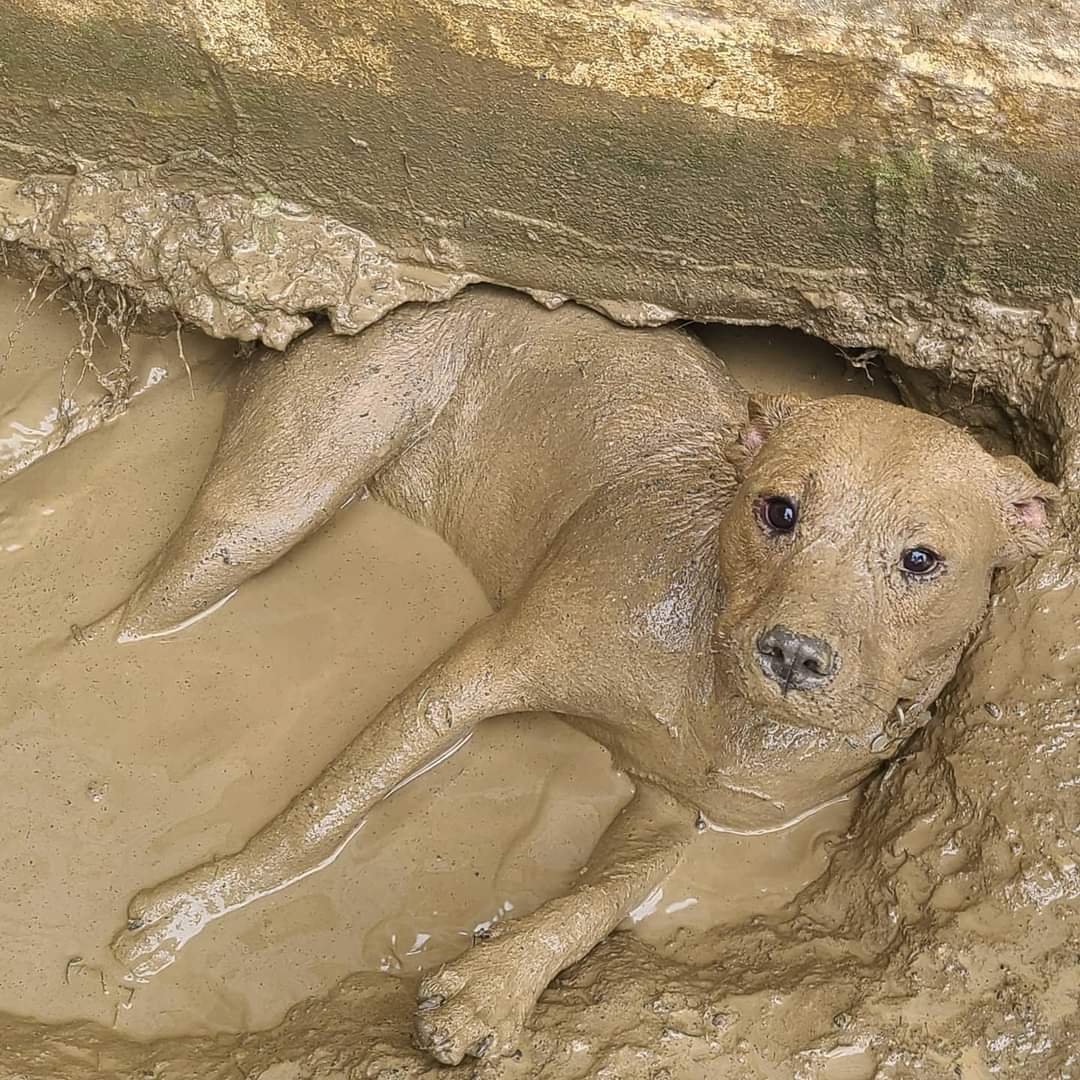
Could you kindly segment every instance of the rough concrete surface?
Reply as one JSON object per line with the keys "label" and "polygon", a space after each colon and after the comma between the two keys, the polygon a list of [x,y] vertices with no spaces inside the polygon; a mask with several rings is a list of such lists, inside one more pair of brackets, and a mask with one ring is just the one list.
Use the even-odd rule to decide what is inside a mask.
{"label": "rough concrete surface", "polygon": [[[179,4],[19,0],[0,13],[0,99],[7,122],[0,136],[0,175],[92,173],[71,186],[31,183],[24,195],[43,204],[34,223],[11,188],[4,193],[5,234],[169,293],[187,318],[215,333],[259,334],[278,347],[301,327],[298,305],[338,312],[345,330],[358,326],[357,297],[389,276],[365,237],[342,231],[339,222],[374,238],[398,260],[600,303],[619,318],[654,321],[683,316],[788,323],[847,344],[873,345],[1010,395],[1077,338],[1067,299],[1076,288],[1080,227],[1076,182],[1080,18],[1071,4],[998,3],[991,15],[959,2],[738,5],[429,0],[413,4],[331,2],[311,12],[295,4],[249,0],[192,0]],[[350,273],[346,255],[359,247],[370,254]],[[393,284],[371,311],[408,293]],[[176,206],[158,189],[193,193]]]}
{"label": "rough concrete surface", "polygon": [[[0,116],[0,238],[44,252],[70,273],[85,267],[218,336],[258,337],[280,348],[320,310],[351,332],[402,299],[443,297],[474,278],[590,302],[625,322],[660,322],[679,317],[786,323],[846,345],[885,350],[910,399],[997,429],[1072,493],[1062,523],[1080,527],[1080,420],[1077,160],[1080,149],[1080,14],[1073,3],[945,0],[810,5],[499,0],[289,4],[278,1],[15,0],[0,11]],[[617,936],[561,978],[543,999],[523,1058],[476,1066],[476,1076],[680,1080],[703,1076],[1064,1080],[1080,1075],[1080,875],[1077,544],[1064,537],[1053,554],[1001,582],[989,619],[931,727],[879,782],[828,871],[781,918],[717,937],[676,942],[664,955]],[[272,1032],[137,1045],[92,1027],[49,1028],[14,1017],[0,1022],[0,1073],[23,1077],[411,1077],[445,1075],[407,1046],[409,984],[357,975],[324,1000],[302,1003]]]}

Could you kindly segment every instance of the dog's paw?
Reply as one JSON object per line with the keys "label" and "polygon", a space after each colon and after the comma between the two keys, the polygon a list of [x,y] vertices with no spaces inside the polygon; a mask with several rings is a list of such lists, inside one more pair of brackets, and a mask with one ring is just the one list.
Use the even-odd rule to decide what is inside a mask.
{"label": "dog's paw", "polygon": [[518,1045],[528,1015],[537,999],[515,976],[515,972],[503,970],[494,947],[479,947],[421,981],[418,993],[418,1008],[415,1026],[416,1044],[443,1064],[458,1065],[466,1056],[475,1058],[494,1057],[512,1053]]}
{"label": "dog's paw", "polygon": [[179,950],[193,937],[225,911],[211,879],[197,870],[136,894],[129,906],[127,926],[113,940],[111,948],[118,962],[137,979],[148,979],[173,963]]}

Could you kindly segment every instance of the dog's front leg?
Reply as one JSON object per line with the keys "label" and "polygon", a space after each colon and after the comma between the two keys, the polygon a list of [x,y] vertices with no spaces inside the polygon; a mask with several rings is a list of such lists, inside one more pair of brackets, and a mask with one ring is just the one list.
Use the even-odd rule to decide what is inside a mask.
{"label": "dog's front leg", "polygon": [[513,1052],[526,1020],[543,990],[558,972],[581,959],[606,936],[672,872],[695,833],[695,813],[653,787],[642,785],[600,840],[575,889],[569,895],[549,901],[532,914],[499,926],[488,938],[420,983],[416,1042],[444,1064],[459,1064],[466,1055],[477,1057]]}
{"label": "dog's front leg", "polygon": [[350,839],[370,808],[410,775],[458,741],[484,718],[535,708],[527,672],[532,659],[528,639],[505,609],[478,624],[374,718],[310,787],[236,853],[211,861],[139,894],[131,901],[127,928],[112,942],[116,958],[138,977],[148,977],[172,962],[179,949],[205,926],[222,915],[287,886],[330,862]]}

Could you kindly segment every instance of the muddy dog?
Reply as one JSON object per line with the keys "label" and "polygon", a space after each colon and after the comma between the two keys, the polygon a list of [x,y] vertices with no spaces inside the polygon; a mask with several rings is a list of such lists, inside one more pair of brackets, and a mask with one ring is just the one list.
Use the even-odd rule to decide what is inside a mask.
{"label": "muddy dog", "polygon": [[678,330],[626,330],[574,304],[549,312],[517,294],[477,287],[442,305],[402,307],[353,339],[317,329],[282,355],[262,352],[237,371],[216,456],[187,516],[110,626],[126,641],[166,631],[204,612],[318,528],[362,487],[442,535],[474,571],[496,609],[374,717],[326,770],[239,851],[137,895],[113,951],[138,976],[159,971],[206,923],[294,881],[333,858],[374,805],[417,768],[444,753],[486,717],[522,711],[553,710],[601,742],[636,783],[636,793],[605,834],[572,892],[509,924],[420,983],[417,1042],[445,1064],[513,1049],[531,1009],[552,977],[585,955],[670,873],[699,830],[711,824],[736,830],[776,827],[857,784],[923,721],[987,606],[993,571],[1044,547],[1056,491],[1016,458],[994,459],[963,431],[914,411],[859,397],[751,402],[707,348]]}

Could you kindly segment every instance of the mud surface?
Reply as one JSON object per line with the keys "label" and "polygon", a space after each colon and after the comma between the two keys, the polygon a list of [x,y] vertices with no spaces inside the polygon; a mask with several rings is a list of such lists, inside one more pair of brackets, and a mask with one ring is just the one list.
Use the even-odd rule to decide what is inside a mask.
{"label": "mud surface", "polygon": [[[370,714],[488,610],[481,591],[442,541],[375,502],[359,499],[319,538],[206,622],[175,638],[128,649],[71,642],[71,627],[112,601],[151,553],[161,528],[184,508],[216,439],[220,419],[219,360],[154,395],[116,425],[10,479],[3,488],[3,548],[10,606],[0,637],[0,664],[5,674],[5,785],[0,811],[10,827],[0,919],[8,929],[0,1009],[52,1021],[89,1018],[140,1036],[258,1028],[277,1022],[289,1005],[356,970],[419,971],[461,951],[478,926],[533,907],[566,883],[628,793],[599,748],[550,717],[491,724],[436,773],[416,780],[374,815],[337,863],[283,896],[253,907],[191,958],[145,986],[127,986],[107,962],[107,943],[136,890],[213,852],[237,847],[273,804],[290,798],[298,776],[313,774]],[[34,314],[24,332],[31,341],[43,330],[64,333],[45,311]],[[55,381],[58,370],[45,366],[40,378]]]}
{"label": "mud surface", "polygon": [[[161,977],[139,986],[114,967],[105,947],[133,892],[217,851],[231,850],[355,731],[356,726],[489,610],[477,584],[441,540],[373,500],[355,500],[328,529],[210,618],[174,637],[129,648],[80,640],[77,627],[114,603],[189,500],[218,435],[228,348],[188,337],[190,379],[174,340],[134,336],[132,411],[73,449],[24,467],[54,444],[59,381],[68,363],[67,413],[89,428],[103,389],[95,373],[110,373],[121,363],[116,342],[98,341],[91,370],[81,368],[79,312],[28,297],[26,282],[4,281],[10,354],[2,378],[10,478],[3,488],[3,550],[11,605],[0,636],[0,661],[5,677],[5,785],[0,812],[10,825],[0,917],[9,929],[0,1010],[53,1022],[88,1019],[139,1037],[260,1029],[280,1021],[287,1007],[359,970],[420,973],[459,953],[482,926],[522,913],[564,890],[631,789],[598,746],[551,717],[499,720],[484,726],[454,757],[392,797],[332,866],[218,927]],[[634,917],[639,934],[665,941],[677,925],[707,927],[777,910],[824,867],[823,839],[846,827],[852,804],[846,800],[778,837],[718,837]],[[829,347],[806,340],[806,386],[842,391],[856,385]],[[735,332],[712,336],[748,373],[769,347],[757,334],[756,352]],[[757,382],[782,381],[766,367]],[[141,390],[164,384],[143,402]]]}
{"label": "mud surface", "polygon": [[[7,826],[0,908],[9,959],[0,975],[0,1074],[308,1077],[442,1075],[407,1046],[412,974],[460,950],[478,924],[532,907],[562,888],[627,793],[601,751],[552,717],[490,723],[454,756],[385,803],[331,868],[212,927],[151,985],[131,987],[105,961],[107,943],[132,891],[240,841],[355,731],[356,715],[382,703],[487,609],[479,589],[441,541],[371,500],[356,500],[325,530],[185,634],[123,650],[71,641],[71,629],[121,598],[189,501],[217,435],[223,350],[207,348],[189,377],[171,340],[138,343],[140,384],[163,382],[112,423],[7,480],[0,490],[0,546],[7,613],[0,634],[0,747],[6,779],[0,809]],[[936,723],[870,791],[862,806],[841,804],[783,835],[711,838],[666,886],[652,913],[566,974],[542,1000],[523,1059],[477,1067],[484,1076],[673,1078],[1068,1077],[1078,1074],[1077,777],[1080,737],[1076,688],[1080,610],[1073,551],[1064,548],[1001,584],[990,619]],[[714,327],[707,338],[744,382],[767,389],[891,393],[812,340]],[[55,378],[78,334],[77,322],[46,308],[25,321],[0,372],[1,449],[22,429],[43,431]],[[9,302],[0,309],[0,343],[20,317]]]}
{"label": "mud surface", "polygon": [[133,333],[132,325],[137,315],[118,291],[99,287],[84,290],[77,281],[58,284],[40,274],[30,282],[0,275],[0,480],[7,478],[36,459],[120,415],[147,390],[173,377],[184,382],[189,398],[195,390],[188,374],[205,360],[227,358],[233,347],[198,334],[184,332],[160,338]]}

